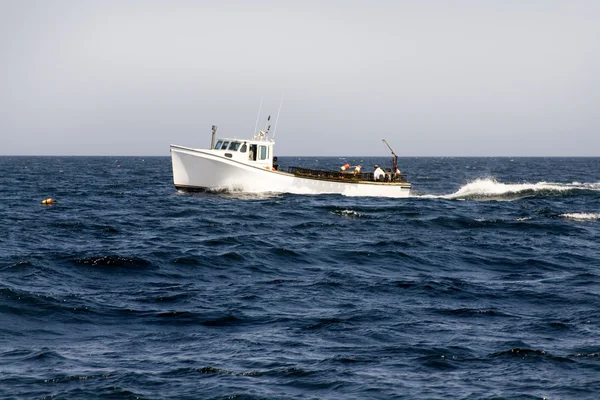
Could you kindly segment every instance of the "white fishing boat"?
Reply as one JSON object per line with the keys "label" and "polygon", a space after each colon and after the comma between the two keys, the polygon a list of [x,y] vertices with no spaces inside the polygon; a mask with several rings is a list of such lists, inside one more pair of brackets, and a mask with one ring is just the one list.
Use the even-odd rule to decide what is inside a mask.
{"label": "white fishing boat", "polygon": [[304,194],[340,194],[348,196],[365,196],[401,198],[409,196],[411,184],[407,182],[406,176],[398,170],[396,154],[392,151],[392,165],[390,169],[380,168],[372,172],[362,172],[360,166],[343,165],[338,171],[313,169],[298,167],[288,167],[285,171],[280,168],[274,155],[274,139],[268,137],[268,128],[260,131],[250,139],[226,138],[218,138],[215,142],[217,126],[213,126],[211,145],[208,149],[193,148],[176,145],[170,145],[174,184],[177,189],[183,191],[234,191],[258,193],[265,192]]}

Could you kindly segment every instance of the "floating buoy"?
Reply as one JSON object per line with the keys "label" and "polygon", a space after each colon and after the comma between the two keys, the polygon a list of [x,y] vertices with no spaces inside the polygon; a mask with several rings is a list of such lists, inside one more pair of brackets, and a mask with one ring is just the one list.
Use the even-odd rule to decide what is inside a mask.
{"label": "floating buoy", "polygon": [[51,198],[46,199],[42,200],[42,205],[50,205],[54,204],[54,200]]}

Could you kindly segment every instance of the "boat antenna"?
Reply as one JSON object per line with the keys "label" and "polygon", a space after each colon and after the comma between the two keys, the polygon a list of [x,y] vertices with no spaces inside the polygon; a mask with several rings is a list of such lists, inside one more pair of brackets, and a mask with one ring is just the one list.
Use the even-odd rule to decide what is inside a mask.
{"label": "boat antenna", "polygon": [[275,138],[276,130],[280,114],[280,112],[282,107],[283,99],[283,94],[282,94],[278,111],[277,116],[275,123],[272,140],[276,139]]}
{"label": "boat antenna", "polygon": [[386,140],[387,139],[382,139],[383,143],[384,142],[391,152],[393,156],[392,160],[393,168],[394,173],[397,169],[397,161],[398,157]]}
{"label": "boat antenna", "polygon": [[262,106],[263,101],[263,97],[261,97],[261,99],[258,112],[254,130],[253,135],[255,135],[257,134],[258,126],[259,119]]}

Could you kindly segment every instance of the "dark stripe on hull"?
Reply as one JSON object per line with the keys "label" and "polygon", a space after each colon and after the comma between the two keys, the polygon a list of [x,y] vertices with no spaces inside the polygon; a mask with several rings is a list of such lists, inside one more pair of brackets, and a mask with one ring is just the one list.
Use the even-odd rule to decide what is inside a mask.
{"label": "dark stripe on hull", "polygon": [[175,185],[175,188],[180,191],[189,192],[203,192],[214,191],[209,188],[201,187],[189,186]]}

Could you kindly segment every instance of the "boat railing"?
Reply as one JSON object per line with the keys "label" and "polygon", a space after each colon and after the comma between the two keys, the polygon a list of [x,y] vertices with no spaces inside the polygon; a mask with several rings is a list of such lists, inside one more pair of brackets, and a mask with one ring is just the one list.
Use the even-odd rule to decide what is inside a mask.
{"label": "boat railing", "polygon": [[399,174],[392,172],[394,171],[390,168],[383,168],[384,171],[386,175],[386,179],[387,181],[398,182],[408,182],[408,178],[407,174],[397,173]]}
{"label": "boat railing", "polygon": [[[356,173],[352,171],[347,172],[343,171],[321,170],[290,166],[292,167],[288,167],[288,172],[298,176],[327,180],[344,181],[375,181],[373,172],[366,172]],[[390,168],[386,170],[384,170],[385,174],[384,182],[407,182],[407,174],[393,174]]]}

